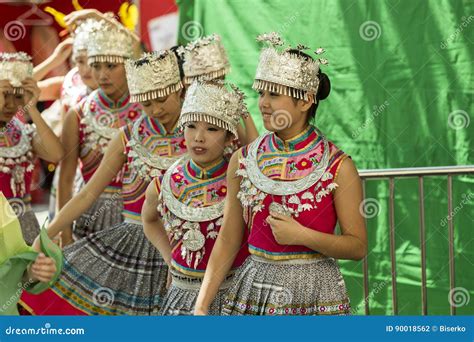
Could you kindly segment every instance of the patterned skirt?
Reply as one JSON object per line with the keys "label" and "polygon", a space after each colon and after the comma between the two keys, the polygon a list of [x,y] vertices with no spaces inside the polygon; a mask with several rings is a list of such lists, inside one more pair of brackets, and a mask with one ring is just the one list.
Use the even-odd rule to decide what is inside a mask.
{"label": "patterned skirt", "polygon": [[73,236],[75,240],[78,240],[94,233],[114,227],[114,226],[123,222],[123,202],[120,190],[115,192],[104,192],[87,211],[80,216],[75,222],[73,228]]}
{"label": "patterned skirt", "polygon": [[40,226],[36,216],[34,212],[32,211],[30,206],[28,204],[26,211],[23,213],[19,213],[18,217],[22,232],[24,240],[28,245],[32,245],[35,239],[40,233]]}
{"label": "patterned skirt", "polygon": [[350,306],[345,284],[336,261],[331,258],[286,260],[282,261],[275,261],[251,255],[241,267],[235,276],[222,311],[222,315],[345,315],[350,314]]}
{"label": "patterned skirt", "polygon": [[[174,269],[171,270],[172,278],[172,282],[164,299],[162,309],[160,313],[162,315],[172,316],[185,315],[193,315],[195,305],[203,279],[186,275]],[[221,315],[221,311],[226,297],[227,292],[231,284],[231,279],[229,276],[221,286],[214,300],[210,306],[208,315],[216,316]]]}
{"label": "patterned skirt", "polygon": [[[51,289],[39,295],[24,294],[22,300],[28,310],[34,314],[47,315],[123,315],[145,315],[158,314],[166,291],[166,282],[168,270],[166,264],[156,248],[148,241],[144,234],[142,225],[134,223],[125,222],[110,229],[95,233],[68,246],[64,250],[64,267],[61,276]],[[42,296],[42,303],[37,299]]]}

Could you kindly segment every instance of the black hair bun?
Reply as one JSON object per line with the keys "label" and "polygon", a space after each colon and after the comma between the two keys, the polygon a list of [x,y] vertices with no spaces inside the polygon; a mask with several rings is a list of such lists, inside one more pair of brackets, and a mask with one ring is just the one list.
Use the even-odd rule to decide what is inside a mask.
{"label": "black hair bun", "polygon": [[326,99],[329,96],[331,88],[331,84],[328,76],[324,73],[319,73],[318,75],[319,81],[320,79],[318,91],[316,97],[318,101]]}

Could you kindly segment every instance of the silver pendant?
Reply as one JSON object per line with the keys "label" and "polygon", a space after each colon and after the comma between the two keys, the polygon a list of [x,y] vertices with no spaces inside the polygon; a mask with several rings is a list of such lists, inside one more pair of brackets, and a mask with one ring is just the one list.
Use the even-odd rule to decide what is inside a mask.
{"label": "silver pendant", "polygon": [[289,217],[291,217],[292,213],[291,210],[287,207],[281,204],[274,202],[272,202],[269,207],[269,211],[271,215],[277,214]]}
{"label": "silver pendant", "polygon": [[183,244],[185,248],[193,252],[199,251],[205,244],[205,237],[201,232],[200,230],[195,229],[191,229],[186,232],[183,237]]}

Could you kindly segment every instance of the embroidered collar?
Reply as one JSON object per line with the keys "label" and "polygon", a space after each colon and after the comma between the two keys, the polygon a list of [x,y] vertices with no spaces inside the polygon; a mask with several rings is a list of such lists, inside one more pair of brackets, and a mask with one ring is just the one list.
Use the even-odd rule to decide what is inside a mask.
{"label": "embroidered collar", "polygon": [[200,166],[195,162],[191,158],[186,165],[186,170],[192,177],[202,179],[210,179],[215,178],[225,173],[227,168],[225,166],[227,162],[223,157],[212,164],[204,168]]}
{"label": "embroidered collar", "polygon": [[276,134],[271,134],[271,142],[274,147],[278,150],[287,152],[292,151],[297,151],[303,149],[312,143],[317,139],[318,135],[313,125],[309,125],[305,130],[294,137],[287,140],[280,139]]}
{"label": "embroidered collar", "polygon": [[122,97],[115,101],[109,98],[101,88],[98,88],[97,96],[100,102],[104,107],[114,109],[120,109],[127,106],[129,103],[130,95],[128,91],[123,94]]}

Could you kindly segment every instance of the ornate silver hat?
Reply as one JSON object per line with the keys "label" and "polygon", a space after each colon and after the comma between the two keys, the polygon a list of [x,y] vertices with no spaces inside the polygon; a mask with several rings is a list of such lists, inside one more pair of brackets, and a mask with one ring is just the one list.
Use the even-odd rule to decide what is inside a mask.
{"label": "ornate silver hat", "polygon": [[33,71],[33,65],[31,62],[31,57],[27,54],[23,52],[19,52],[15,53],[0,53],[0,80],[8,80],[12,86],[14,94],[23,94],[24,90],[22,86],[22,81],[27,78],[32,77]]}
{"label": "ornate silver hat", "polygon": [[91,23],[87,47],[88,63],[91,64],[95,62],[124,63],[126,59],[131,58],[133,55],[134,40],[130,32],[124,27],[119,24],[115,24],[102,20]]}
{"label": "ornate silver hat", "polygon": [[176,56],[171,50],[164,50],[159,52],[144,53],[140,59],[126,61],[125,65],[131,102],[139,102],[166,96],[183,88],[180,77],[179,68]]}
{"label": "ornate silver hat", "polygon": [[[257,41],[264,42],[269,46],[262,49],[257,69],[253,88],[257,90],[264,90],[290,96],[299,99],[308,99],[308,94],[316,94],[319,86],[318,72],[321,64],[327,64],[327,60],[321,58],[313,60],[289,51],[296,50],[302,52],[310,48],[299,44],[295,48],[289,47],[281,51],[278,47],[284,44],[280,36],[276,32],[258,35]],[[317,55],[323,53],[325,49],[320,48],[315,51]]]}
{"label": "ornate silver hat", "polygon": [[184,58],[183,69],[185,76],[184,82],[189,85],[194,81],[207,81],[224,76],[231,70],[226,52],[219,36],[215,34],[198,39],[190,43],[179,50]]}
{"label": "ornate silver hat", "polygon": [[186,92],[185,100],[184,101],[180,118],[180,125],[183,126],[189,122],[194,122],[203,121],[227,130],[237,137],[237,127],[241,117],[245,117],[249,115],[247,108],[244,101],[245,95],[235,85],[229,84],[226,86],[225,84],[203,83],[197,81],[192,83]]}
{"label": "ornate silver hat", "polygon": [[93,27],[96,20],[92,19],[86,19],[78,24],[72,34],[73,39],[73,56],[77,56],[79,54],[87,54],[87,51],[89,43],[89,39],[90,33]]}

